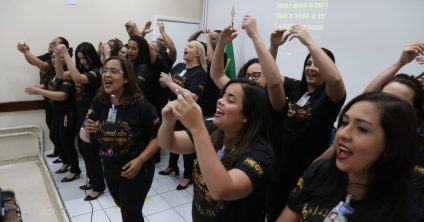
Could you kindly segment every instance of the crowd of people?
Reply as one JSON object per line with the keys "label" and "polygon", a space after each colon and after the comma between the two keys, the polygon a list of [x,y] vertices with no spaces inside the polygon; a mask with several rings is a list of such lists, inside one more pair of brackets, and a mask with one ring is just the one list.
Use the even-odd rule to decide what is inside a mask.
{"label": "crowd of people", "polygon": [[[91,190],[84,200],[89,201],[99,197],[107,187],[116,204],[120,206],[123,222],[144,221],[142,211],[145,199],[153,180],[155,162],[160,161],[160,148],[170,152],[169,164],[159,175],[180,174],[177,162],[180,153],[184,156],[184,175],[176,190],[184,190],[193,183],[192,221],[277,221],[281,222],[312,221],[424,221],[424,158],[423,93],[424,73],[411,75],[397,73],[401,68],[424,54],[424,42],[416,42],[406,46],[397,61],[375,77],[364,90],[363,94],[357,96],[345,105],[346,93],[343,75],[337,68],[335,56],[331,51],[318,45],[304,26],[296,25],[289,30],[276,30],[271,34],[269,49],[259,33],[255,17],[245,15],[241,25],[254,46],[257,56],[242,65],[236,79],[231,79],[225,75],[227,56],[224,51],[227,44],[236,39],[238,31],[231,26],[212,31],[203,29],[189,35],[183,54],[184,61],[175,65],[177,51],[162,22],[157,23],[161,36],[149,42],[143,37],[151,31],[152,22],[147,22],[141,31],[132,20],[124,24],[130,38],[126,44],[115,38],[106,43],[100,42],[97,49],[91,43],[83,42],[76,47],[74,60],[73,51],[65,37],[56,37],[49,43],[48,52],[38,57],[31,53],[26,43],[18,43],[17,47],[28,62],[40,69],[40,85],[26,88],[28,94],[45,96],[46,121],[55,150],[47,157],[58,157],[54,162],[63,164],[56,174],[68,173],[60,182],[70,182],[80,177],[77,151],[81,153],[87,169],[88,183],[80,186],[81,190]],[[304,61],[301,80],[292,79],[280,72],[276,60],[278,49],[295,37],[309,52]],[[202,34],[206,35],[206,43],[196,40]]]}

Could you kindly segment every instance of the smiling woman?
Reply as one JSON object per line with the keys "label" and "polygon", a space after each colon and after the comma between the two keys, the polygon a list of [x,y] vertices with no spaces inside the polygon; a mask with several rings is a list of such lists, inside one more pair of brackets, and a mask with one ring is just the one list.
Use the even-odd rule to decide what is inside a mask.
{"label": "smiling woman", "polygon": [[[348,103],[340,115],[334,145],[337,151],[330,160],[319,160],[313,163],[305,172],[290,195],[288,204],[278,221],[283,222],[305,221],[316,222],[321,222],[338,203],[348,195],[352,198],[350,205],[353,210],[342,215],[350,222],[363,221],[389,221],[398,222],[423,221],[424,214],[420,208],[420,203],[409,183],[413,159],[416,149],[416,117],[414,109],[406,102],[393,95],[382,93],[372,93],[358,96]],[[311,209],[321,209],[316,211]]]}
{"label": "smiling woman", "polygon": [[104,175],[108,188],[116,204],[120,206],[123,222],[143,221],[142,210],[147,193],[151,186],[154,173],[154,163],[151,157],[158,149],[156,141],[157,132],[160,122],[155,109],[151,103],[142,97],[131,62],[121,56],[108,58],[102,72],[102,87],[87,115],[85,126],[81,131],[82,138],[91,138],[99,144],[98,152],[102,160]]}

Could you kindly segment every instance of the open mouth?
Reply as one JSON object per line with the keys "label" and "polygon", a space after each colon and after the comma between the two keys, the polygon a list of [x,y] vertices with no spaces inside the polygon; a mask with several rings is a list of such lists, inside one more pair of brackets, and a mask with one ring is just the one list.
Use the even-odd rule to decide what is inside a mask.
{"label": "open mouth", "polygon": [[107,89],[111,87],[113,83],[113,81],[108,79],[105,79],[104,82],[104,87]]}
{"label": "open mouth", "polygon": [[214,117],[221,117],[226,114],[220,109],[218,107],[216,110],[216,114],[215,112]]}
{"label": "open mouth", "polygon": [[344,146],[344,145],[339,144],[338,146],[337,153],[337,158],[340,160],[345,160],[349,158],[349,157],[353,155],[352,151]]}

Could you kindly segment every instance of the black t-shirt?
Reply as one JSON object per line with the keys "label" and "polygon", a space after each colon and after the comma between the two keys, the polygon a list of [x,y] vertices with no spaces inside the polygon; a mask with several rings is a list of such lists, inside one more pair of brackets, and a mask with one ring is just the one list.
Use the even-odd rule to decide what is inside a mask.
{"label": "black t-shirt", "polygon": [[98,89],[101,85],[101,81],[100,68],[96,68],[86,73],[82,74],[86,76],[88,80],[88,84],[83,84],[75,83],[75,92],[77,119],[77,130],[79,130],[86,116],[87,112],[90,107]]}
{"label": "black t-shirt", "polygon": [[[196,102],[199,104],[201,104],[205,87],[206,81],[207,76],[204,69],[200,65],[189,69],[186,69],[185,63],[180,63],[173,67],[171,71],[172,77],[173,82],[195,94],[198,96],[198,100]],[[169,91],[171,100],[177,99],[175,93]]]}
{"label": "black t-shirt", "polygon": [[146,147],[151,140],[156,138],[158,129],[161,124],[156,111],[152,104],[147,99],[142,99],[131,105],[120,105],[115,107],[117,110],[115,122],[108,121],[109,110],[111,109],[111,105],[102,104],[95,99],[91,107],[88,112],[87,117],[93,120],[99,121],[99,128],[95,135],[95,140],[99,148],[99,153],[102,159],[103,164],[109,165],[120,164],[125,164],[129,161],[137,157]]}
{"label": "black t-shirt", "polygon": [[286,159],[287,163],[285,168],[290,175],[295,179],[300,177],[303,172],[311,162],[329,147],[333,125],[345,100],[346,94],[341,101],[336,104],[333,103],[327,95],[324,86],[311,94],[304,93],[310,98],[308,100],[300,101],[303,99],[295,98],[299,93],[300,81],[285,77],[284,86],[287,97],[288,95],[287,105],[287,114],[284,121],[283,135],[283,146],[287,151],[287,155],[281,158],[281,160]]}
{"label": "black t-shirt", "polygon": [[[232,167],[243,171],[250,179],[253,185],[253,192],[248,196],[239,200],[232,201],[214,200],[211,196],[202,176],[197,159],[194,163],[193,178],[194,191],[192,209],[192,216],[194,222],[220,221],[225,222],[241,221],[246,222],[252,221],[257,222],[265,220],[265,213],[268,197],[267,188],[271,180],[271,171],[273,159],[273,155],[271,149],[266,143],[256,140],[247,151],[243,152],[237,159]],[[210,134],[218,128],[213,123],[211,119],[207,119],[205,123],[209,133]],[[192,136],[189,130],[186,131],[192,140]]]}
{"label": "black t-shirt", "polygon": [[147,99],[152,97],[150,90],[150,85],[152,81],[153,75],[152,69],[148,66],[145,64],[141,64],[138,66],[134,67],[135,74],[138,80],[138,84],[142,93],[143,93],[144,97],[147,98]]}
{"label": "black t-shirt", "polygon": [[[300,215],[301,215],[300,221],[317,222],[322,222],[328,214],[339,202],[321,204],[317,204],[317,200],[306,191],[303,188],[317,183],[327,171],[330,163],[329,160],[318,160],[311,164],[298,181],[296,186],[289,195],[289,199],[287,205],[290,209]],[[400,218],[399,222],[420,222],[424,221],[424,212],[418,201],[414,196],[415,194],[410,192],[403,208],[404,210],[400,212]],[[354,209],[361,202],[352,200],[350,206]],[[398,207],[402,207],[401,202]],[[345,201],[342,198],[340,201]],[[341,195],[346,195],[345,193]]]}
{"label": "black t-shirt", "polygon": [[420,193],[424,196],[424,137],[420,135],[419,136],[419,147],[418,151],[413,168],[412,178],[412,182],[417,188]]}
{"label": "black t-shirt", "polygon": [[147,98],[155,107],[159,115],[160,117],[161,115],[161,111],[168,101],[169,97],[169,93],[167,89],[160,86],[160,84],[159,80],[161,72],[168,73],[169,71],[168,65],[167,65],[165,60],[157,57],[156,62],[152,64],[152,80],[150,85],[149,86],[149,92],[152,92],[148,95],[151,96]]}
{"label": "black t-shirt", "polygon": [[[40,84],[45,84],[43,85],[47,86],[50,79],[54,76],[54,72],[46,71],[42,71],[41,69],[39,73],[40,79]],[[49,67],[50,70],[54,70],[54,68],[51,61],[52,55],[52,53],[46,53],[44,54],[36,57],[39,59],[43,61],[48,63]]]}
{"label": "black t-shirt", "polygon": [[[204,93],[203,98],[202,107],[203,115],[206,116],[212,116],[215,114],[216,110],[216,103],[218,99],[219,99],[221,95],[221,91],[220,90],[213,81],[210,76],[210,67],[211,63],[209,61],[207,71],[207,76]],[[226,64],[227,60],[227,55],[225,52],[223,57],[224,61],[224,65]]]}
{"label": "black t-shirt", "polygon": [[75,100],[75,94],[73,81],[69,81],[57,79],[54,75],[50,80],[47,85],[47,90],[51,91],[62,92],[67,93],[68,97],[66,100],[62,101],[49,100],[50,104],[50,106],[55,114],[68,114],[72,112],[74,108]]}

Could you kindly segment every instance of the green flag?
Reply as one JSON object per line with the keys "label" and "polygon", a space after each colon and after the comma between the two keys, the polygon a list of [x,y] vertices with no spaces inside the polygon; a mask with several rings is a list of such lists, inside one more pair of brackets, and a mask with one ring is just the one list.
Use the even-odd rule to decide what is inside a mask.
{"label": "green flag", "polygon": [[232,42],[231,42],[226,45],[225,52],[227,55],[227,60],[225,64],[225,69],[224,71],[226,76],[230,78],[231,79],[235,79],[237,75],[236,72],[236,68],[234,56],[233,46]]}

